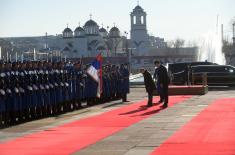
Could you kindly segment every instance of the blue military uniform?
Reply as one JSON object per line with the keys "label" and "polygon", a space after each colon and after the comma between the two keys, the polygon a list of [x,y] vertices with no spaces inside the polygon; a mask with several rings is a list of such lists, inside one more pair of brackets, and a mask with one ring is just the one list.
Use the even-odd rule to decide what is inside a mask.
{"label": "blue military uniform", "polygon": [[129,92],[129,70],[125,67],[124,66],[120,68],[120,70],[122,81],[122,89],[121,94],[122,92],[122,98],[124,102],[127,100],[127,95]]}
{"label": "blue military uniform", "polygon": [[28,107],[27,105],[28,99],[30,96],[30,95],[27,90],[27,83],[26,74],[25,69],[24,71],[21,67],[19,70],[19,88],[21,99],[21,105],[20,109],[21,117],[25,119],[28,117],[28,113],[25,111],[29,110],[27,109]]}
{"label": "blue military uniform", "polygon": [[6,75],[3,69],[1,67],[0,70],[0,127],[3,126],[3,122],[5,126],[6,122],[6,95],[5,86],[6,88],[5,83],[5,77]]}
{"label": "blue military uniform", "polygon": [[70,77],[69,72],[67,66],[65,66],[67,65],[63,66],[62,71],[63,76],[62,78],[62,82],[64,85],[63,94],[64,98],[63,107],[63,111],[66,112],[71,110],[71,105],[69,91],[69,77],[70,79],[69,75]]}
{"label": "blue military uniform", "polygon": [[49,78],[50,94],[50,101],[53,113],[54,114],[58,113],[57,112],[57,104],[56,106],[57,100],[57,86],[55,86],[59,84],[56,84],[55,73],[55,71],[52,67],[52,66],[48,68],[49,77],[47,78]]}
{"label": "blue military uniform", "polygon": [[87,75],[85,83],[85,93],[87,100],[87,104],[89,105],[93,105],[94,103],[95,97],[96,99],[97,91],[98,83],[93,79],[92,78],[90,75]]}
{"label": "blue military uniform", "polygon": [[25,83],[23,85],[25,88],[25,92],[27,96],[27,100],[25,104],[25,111],[24,111],[26,119],[28,119],[33,116],[32,115],[31,113],[33,112],[31,110],[33,106],[31,105],[33,105],[32,101],[33,103],[34,92],[32,82],[32,75],[31,77],[32,72],[30,66],[31,62],[27,62],[27,65],[25,71],[24,70],[25,76]]}
{"label": "blue military uniform", "polygon": [[81,106],[81,102],[83,95],[83,89],[84,85],[82,83],[82,79],[83,73],[81,69],[81,68],[76,67],[75,70],[75,96],[76,104],[77,108],[80,108]]}
{"label": "blue military uniform", "polygon": [[44,110],[47,115],[50,115],[51,113],[51,102],[50,98],[51,100],[50,94],[51,96],[51,92],[49,80],[49,73],[48,68],[46,65],[45,67],[46,63],[43,68],[44,77],[43,75],[43,84],[45,89],[44,96]]}

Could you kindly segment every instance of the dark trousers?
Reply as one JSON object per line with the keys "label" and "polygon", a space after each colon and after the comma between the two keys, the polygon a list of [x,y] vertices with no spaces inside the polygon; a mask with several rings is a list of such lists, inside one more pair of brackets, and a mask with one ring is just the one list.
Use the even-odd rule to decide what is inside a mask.
{"label": "dark trousers", "polygon": [[163,100],[164,100],[164,104],[166,104],[167,106],[168,102],[168,85],[163,85],[163,87],[161,89],[161,94],[160,95]]}
{"label": "dark trousers", "polygon": [[157,83],[157,91],[160,97],[160,102],[163,102],[164,98],[163,94],[162,91],[163,93],[161,86],[160,88],[160,83]]}
{"label": "dark trousers", "polygon": [[148,106],[152,106],[153,94],[153,92],[148,92]]}
{"label": "dark trousers", "polygon": [[127,94],[123,94],[122,97],[122,101],[125,102],[127,101]]}

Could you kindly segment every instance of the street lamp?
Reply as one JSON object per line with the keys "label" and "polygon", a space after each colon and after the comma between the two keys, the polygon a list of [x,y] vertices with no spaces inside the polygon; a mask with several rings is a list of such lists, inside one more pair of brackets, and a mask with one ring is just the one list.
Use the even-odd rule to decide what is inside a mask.
{"label": "street lamp", "polygon": [[126,47],[126,52],[127,56],[129,56],[128,43],[128,38],[127,40],[128,32],[124,31],[125,37],[126,37],[125,44],[126,42],[125,46],[126,45],[125,49]]}
{"label": "street lamp", "polygon": [[235,45],[235,21],[233,24],[233,45]]}

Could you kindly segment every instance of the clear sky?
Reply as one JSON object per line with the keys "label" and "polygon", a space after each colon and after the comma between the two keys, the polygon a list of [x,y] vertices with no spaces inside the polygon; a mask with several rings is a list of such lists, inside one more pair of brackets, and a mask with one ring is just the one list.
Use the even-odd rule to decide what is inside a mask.
{"label": "clear sky", "polygon": [[[46,31],[49,35],[61,34],[68,22],[69,27],[74,30],[80,21],[82,27],[90,17],[89,15],[92,14],[92,19],[96,21],[101,26],[103,22],[104,27],[113,26],[115,22],[117,26],[122,32],[126,31],[130,31],[130,13],[137,4],[137,0],[0,0],[0,37],[25,36],[40,36],[45,34]],[[235,18],[235,0],[139,0],[140,5],[142,6],[147,13],[147,22],[148,32],[153,35],[163,37],[167,40],[171,40],[178,37],[188,40],[192,40],[196,38],[210,30],[215,28],[218,14],[224,26],[225,35],[232,32],[229,23],[234,16]]]}

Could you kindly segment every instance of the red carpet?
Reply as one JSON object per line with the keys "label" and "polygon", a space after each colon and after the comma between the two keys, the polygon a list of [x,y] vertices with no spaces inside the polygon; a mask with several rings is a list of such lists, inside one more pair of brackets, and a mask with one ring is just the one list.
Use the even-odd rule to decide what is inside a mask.
{"label": "red carpet", "polygon": [[152,153],[151,155],[235,155],[235,98],[231,99],[222,99],[218,100],[211,105],[203,111],[191,121],[182,128],[171,137]]}
{"label": "red carpet", "polygon": [[[80,120],[47,130],[22,137],[0,144],[0,155],[56,155],[63,155],[70,154],[98,141],[119,131],[152,115],[160,111],[161,110],[159,106],[154,106],[150,108],[143,107],[146,105],[146,101],[142,101],[131,105],[126,106],[95,116]],[[169,106],[173,105],[191,97],[189,96],[174,96],[170,97],[170,101]],[[155,98],[155,102],[159,99]]]}

